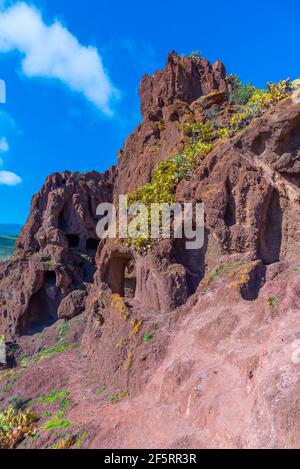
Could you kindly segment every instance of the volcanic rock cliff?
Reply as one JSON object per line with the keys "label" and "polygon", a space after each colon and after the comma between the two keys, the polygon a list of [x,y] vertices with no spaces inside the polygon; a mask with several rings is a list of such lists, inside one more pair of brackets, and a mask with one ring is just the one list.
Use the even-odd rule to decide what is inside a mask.
{"label": "volcanic rock cliff", "polygon": [[[300,105],[290,92],[271,88],[269,104],[252,119],[243,119],[242,111],[231,99],[233,83],[220,61],[212,65],[204,58],[179,56],[172,52],[164,70],[143,78],[140,87],[142,121],[119,153],[118,165],[105,173],[64,173],[50,176],[38,195],[33,198],[30,216],[17,243],[14,256],[0,266],[0,332],[12,349],[9,366],[14,367],[0,375],[6,390],[2,397],[4,407],[15,394],[32,401],[37,416],[42,415],[41,396],[59,389],[67,389],[72,395],[66,414],[72,430],[69,447],[79,442],[89,448],[140,447],[205,448],[296,447],[299,439],[299,369],[296,340],[300,338],[299,298],[300,246],[299,206],[300,142]],[[216,129],[205,158],[198,158],[192,171],[178,181],[174,197],[177,202],[201,202],[205,204],[205,244],[201,250],[186,250],[184,240],[163,240],[144,252],[121,240],[98,240],[96,234],[96,208],[100,202],[118,201],[119,195],[132,193],[151,181],[154,169],[176,155],[184,155],[194,129],[201,129],[202,122]],[[48,447],[54,444],[65,445],[50,431],[40,431],[42,423],[36,425],[40,440],[24,439],[26,447]],[[267,102],[266,95],[258,93],[258,103]],[[233,118],[238,112],[240,127],[235,128]]]}

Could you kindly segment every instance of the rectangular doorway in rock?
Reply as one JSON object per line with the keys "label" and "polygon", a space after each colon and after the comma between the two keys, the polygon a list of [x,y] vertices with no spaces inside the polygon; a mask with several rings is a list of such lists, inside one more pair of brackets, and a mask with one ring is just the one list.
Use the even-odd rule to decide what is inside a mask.
{"label": "rectangular doorway in rock", "polygon": [[276,190],[273,190],[270,196],[261,224],[261,231],[260,229],[258,248],[259,257],[267,266],[280,260],[282,241],[282,235],[283,211],[279,194]]}
{"label": "rectangular doorway in rock", "polygon": [[106,276],[105,281],[109,286],[114,294],[118,294],[124,297],[130,298],[134,298],[135,294],[136,287],[135,266],[134,260],[130,256],[126,254],[121,254],[113,254],[109,262]]}
{"label": "rectangular doorway in rock", "polygon": [[49,285],[56,285],[56,275],[55,271],[46,271],[45,274],[45,283]]}
{"label": "rectangular doorway in rock", "polygon": [[90,256],[95,257],[100,243],[100,240],[96,238],[88,238],[86,242],[86,251]]}
{"label": "rectangular doorway in rock", "polygon": [[80,243],[80,239],[78,235],[76,234],[66,234],[65,236],[68,242],[68,245],[70,249],[74,249],[78,248]]}
{"label": "rectangular doorway in rock", "polygon": [[189,241],[185,238],[181,239],[176,239],[173,241],[172,252],[172,256],[175,262],[184,266],[186,270],[187,287],[189,296],[195,293],[201,280],[204,278],[206,265],[205,261],[208,242],[208,233],[205,229],[205,233],[204,246],[200,249],[190,250],[186,249],[186,242]]}
{"label": "rectangular doorway in rock", "polygon": [[126,266],[124,274],[124,294],[125,298],[134,298],[136,289],[136,273],[135,262],[131,259]]}

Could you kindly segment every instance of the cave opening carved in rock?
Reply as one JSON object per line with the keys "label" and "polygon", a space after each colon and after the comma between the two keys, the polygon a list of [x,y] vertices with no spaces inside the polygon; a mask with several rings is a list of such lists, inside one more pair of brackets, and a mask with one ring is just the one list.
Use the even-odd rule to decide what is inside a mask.
{"label": "cave opening carved in rock", "polygon": [[264,214],[259,240],[259,256],[266,266],[279,261],[280,259],[282,240],[282,231],[283,211],[280,202],[280,197],[277,191],[273,190]]}
{"label": "cave opening carved in rock", "polygon": [[76,234],[67,234],[65,235],[68,242],[68,245],[70,249],[74,249],[78,248],[80,243],[80,239],[78,235]]}
{"label": "cave opening carved in rock", "polygon": [[45,273],[45,283],[49,285],[56,285],[56,275],[55,271],[48,271],[46,272]]}
{"label": "cave opening carved in rock", "polygon": [[86,250],[87,252],[93,254],[91,255],[96,255],[98,249],[99,243],[100,245],[100,240],[95,238],[88,238],[86,242]]}
{"label": "cave opening carved in rock", "polygon": [[208,233],[205,229],[204,240],[204,246],[200,249],[190,250],[186,249],[186,243],[188,240],[184,238],[182,239],[176,239],[173,244],[172,254],[176,262],[183,265],[186,269],[188,294],[191,295],[195,293],[200,282],[204,278],[205,274],[205,260],[208,242]]}
{"label": "cave opening carved in rock", "polygon": [[58,319],[57,313],[58,307],[57,301],[55,300],[56,296],[56,275],[55,271],[48,271],[44,273],[44,284],[42,288],[32,296],[29,302],[27,310],[21,321],[20,331],[22,335],[32,335],[41,332],[46,328],[55,323]]}
{"label": "cave opening carved in rock", "polygon": [[134,298],[136,289],[136,282],[135,263],[133,259],[128,255],[124,254],[113,254],[109,262],[105,281],[109,286],[112,291],[112,293],[121,295],[123,297]]}
{"label": "cave opening carved in rock", "polygon": [[228,180],[226,183],[227,194],[228,200],[227,199],[227,204],[224,216],[224,220],[227,227],[235,226],[236,222],[236,206],[235,199],[233,195],[233,188],[231,182]]}
{"label": "cave opening carved in rock", "polygon": [[22,322],[21,329],[21,335],[32,335],[41,332],[46,328],[54,324],[57,320],[57,307],[53,301],[49,297],[45,289],[43,288],[31,297],[28,308],[27,312]]}

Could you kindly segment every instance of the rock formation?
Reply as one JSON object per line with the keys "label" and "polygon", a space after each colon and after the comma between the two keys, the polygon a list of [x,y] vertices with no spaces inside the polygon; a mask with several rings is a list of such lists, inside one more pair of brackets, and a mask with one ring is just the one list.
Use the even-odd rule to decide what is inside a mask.
{"label": "rock formation", "polygon": [[67,172],[50,176],[40,192],[33,198],[29,218],[17,242],[13,258],[1,266],[0,303],[1,331],[5,336],[12,337],[16,335],[31,334],[58,320],[57,312],[61,301],[74,290],[80,289],[86,291],[92,282],[95,269],[95,258],[99,242],[96,233],[96,208],[101,202],[112,201],[112,191],[114,180],[114,167],[105,174],[91,173],[83,174]]}
{"label": "rock formation", "polygon": [[[103,401],[87,442],[87,447],[171,447],[175,448],[200,447],[295,447],[299,431],[299,367],[292,359],[294,342],[300,337],[299,310],[300,234],[299,178],[300,170],[300,104],[287,97],[253,120],[244,129],[216,143],[205,159],[200,159],[190,177],[179,181],[176,193],[177,202],[201,202],[205,204],[205,244],[201,250],[186,250],[184,240],[163,240],[144,253],[120,240],[98,240],[95,231],[97,221],[96,208],[100,202],[118,201],[119,195],[130,193],[149,182],[154,168],[182,151],[188,140],[182,129],[185,123],[213,120],[219,127],[236,112],[236,105],[229,102],[230,85],[222,62],[212,65],[205,59],[194,57],[180,57],[174,52],[169,56],[165,70],[143,77],[140,88],[142,122],[128,139],[119,154],[118,165],[105,173],[66,173],[50,176],[37,196],[33,198],[30,216],[17,242],[14,257],[0,266],[0,334],[17,343],[31,357],[38,352],[27,339],[48,329],[50,335],[60,320],[74,321],[78,316],[84,318],[76,337],[80,337],[80,351],[68,351],[70,359],[67,364],[62,357],[53,357],[37,370],[33,365],[21,379],[20,389],[34,397],[40,392],[32,377],[42,384],[44,374],[66,385],[75,384],[71,377],[77,361],[77,383],[96,375],[105,398],[117,403],[109,406]],[[81,385],[76,384],[77,394],[82,397],[81,405],[70,414],[80,430],[91,423],[84,415],[93,414],[93,398],[84,400]]]}

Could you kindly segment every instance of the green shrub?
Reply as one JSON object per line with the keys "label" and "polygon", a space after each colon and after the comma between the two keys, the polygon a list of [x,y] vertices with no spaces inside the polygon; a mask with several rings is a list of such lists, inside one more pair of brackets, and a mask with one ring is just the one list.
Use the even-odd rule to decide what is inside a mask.
{"label": "green shrub", "polygon": [[291,83],[288,79],[275,84],[269,84],[267,90],[260,90],[253,86],[244,83],[235,75],[229,75],[226,80],[231,84],[232,89],[230,101],[241,106],[241,110],[230,118],[227,126],[219,126],[211,121],[198,121],[186,122],[182,128],[183,134],[189,139],[182,152],[166,161],[161,162],[154,170],[150,182],[139,188],[127,197],[130,205],[140,203],[148,206],[147,220],[148,226],[148,233],[142,233],[138,239],[127,238],[127,243],[136,247],[142,251],[146,251],[155,243],[150,238],[151,213],[150,204],[167,204],[172,205],[176,200],[176,189],[181,180],[190,178],[198,162],[203,159],[213,150],[215,142],[229,138],[247,126],[256,117],[260,116],[267,110],[288,96],[292,89]]}
{"label": "green shrub", "polygon": [[143,339],[145,343],[149,343],[153,341],[154,337],[154,335],[153,334],[145,333]]}
{"label": "green shrub", "polygon": [[16,447],[26,436],[33,436],[36,431],[34,424],[37,420],[37,416],[29,410],[25,411],[21,410],[17,410],[11,407],[6,411],[0,411],[0,449],[12,449]]}
{"label": "green shrub", "polygon": [[108,397],[108,401],[111,403],[117,402],[119,398],[118,397],[117,395],[112,395]]}
{"label": "green shrub", "polygon": [[233,134],[250,124],[253,119],[262,115],[270,108],[289,96],[291,89],[291,84],[289,80],[283,80],[276,84],[269,84],[267,90],[262,90],[256,89],[256,90],[241,111],[233,116],[232,117],[229,122],[229,131]]}
{"label": "green shrub", "polygon": [[185,135],[191,138],[195,141],[200,141],[204,143],[210,143],[218,137],[217,131],[216,131],[212,122],[210,121],[205,122],[201,121],[197,121],[193,122],[188,122],[184,124],[182,129],[184,134]]}
{"label": "green shrub", "polygon": [[230,94],[229,101],[230,104],[239,105],[243,105],[247,104],[249,100],[253,95],[256,92],[257,88],[248,83],[244,83],[235,75],[230,75],[227,77],[227,81],[231,86],[232,90]]}
{"label": "green shrub", "polygon": [[39,398],[39,401],[44,404],[49,403],[53,403],[59,401],[57,400],[61,400],[61,401],[65,399],[71,395],[71,393],[66,391],[58,391],[52,390],[48,396],[46,396],[44,395]]}
{"label": "green shrub", "polygon": [[59,411],[47,422],[43,425],[42,430],[43,431],[61,429],[69,428],[71,426],[71,422],[67,419],[65,418],[65,414],[63,411]]}
{"label": "green shrub", "polygon": [[89,434],[85,431],[81,432],[77,437],[77,439],[74,446],[79,449],[80,448],[82,447],[88,435]]}
{"label": "green shrub", "polygon": [[31,400],[25,399],[23,399],[17,396],[12,396],[8,401],[9,404],[13,409],[18,410],[25,410],[25,409],[30,401]]}

